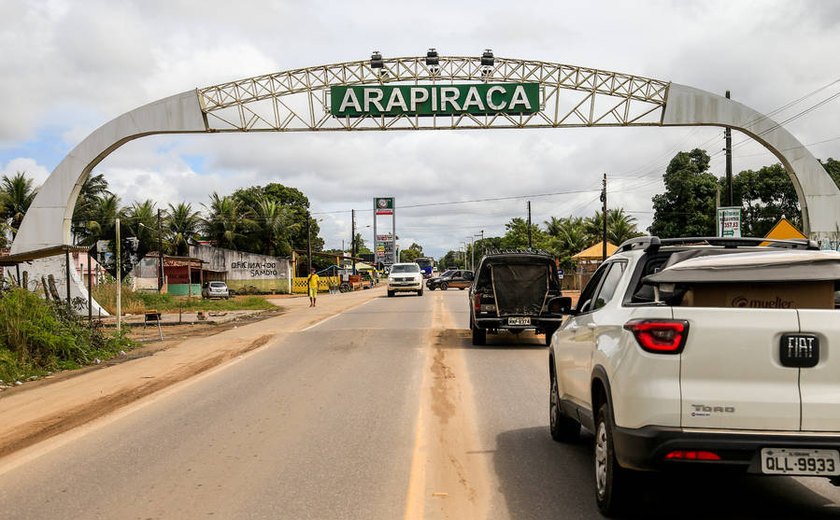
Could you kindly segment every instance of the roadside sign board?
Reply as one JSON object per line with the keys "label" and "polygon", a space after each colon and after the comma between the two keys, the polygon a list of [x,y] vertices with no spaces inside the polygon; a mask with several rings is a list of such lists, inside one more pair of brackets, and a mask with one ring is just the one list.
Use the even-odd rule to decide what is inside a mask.
{"label": "roadside sign board", "polygon": [[733,237],[737,238],[742,236],[741,229],[741,207],[719,207],[717,210],[717,236],[722,237]]}
{"label": "roadside sign board", "polygon": [[394,197],[380,197],[375,199],[375,203],[374,207],[376,215],[392,215],[394,212]]}

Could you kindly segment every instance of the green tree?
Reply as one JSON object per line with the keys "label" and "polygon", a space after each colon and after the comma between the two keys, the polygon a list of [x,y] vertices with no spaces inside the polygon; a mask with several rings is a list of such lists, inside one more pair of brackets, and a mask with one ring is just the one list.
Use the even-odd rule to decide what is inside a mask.
{"label": "green tree", "polygon": [[143,258],[147,252],[158,249],[158,233],[157,210],[153,201],[149,199],[142,201],[136,201],[130,206],[121,211],[124,220],[120,224],[126,227],[127,234],[137,238],[139,242],[137,253],[138,258]]}
{"label": "green tree", "polygon": [[448,268],[457,268],[461,269],[465,268],[465,253],[462,251],[448,251],[444,256],[440,258],[438,264],[441,271]]}
{"label": "green tree", "polygon": [[[308,198],[296,188],[288,187],[278,183],[270,183],[264,187],[256,186],[236,190],[231,196],[238,202],[241,211],[245,214],[252,214],[259,211],[257,207],[262,200],[271,201],[281,208],[284,215],[287,228],[284,232],[278,235],[281,241],[273,248],[282,255],[289,255],[292,249],[305,250],[308,246],[308,240],[311,239],[313,251],[321,251],[323,247],[323,240],[319,236],[319,227],[316,220],[312,220],[307,227],[307,219],[311,219]],[[252,228],[252,232],[244,233],[242,238],[237,242],[237,249],[254,252],[262,252],[266,250],[266,246],[259,234],[259,228]],[[311,232],[307,235],[307,228]]]}
{"label": "green tree", "polygon": [[832,158],[828,158],[825,162],[819,161],[829,175],[840,188],[840,161],[836,160]]}
{"label": "green tree", "polygon": [[211,195],[209,206],[203,205],[208,213],[202,224],[203,234],[218,247],[230,249],[236,249],[237,242],[244,237],[243,232],[249,226],[253,226],[253,222],[245,218],[241,210],[241,203],[235,198],[231,196],[221,196],[215,192]]}
{"label": "green tree", "polygon": [[33,186],[33,180],[26,175],[26,172],[19,171],[11,177],[4,175],[0,181],[0,218],[6,221],[11,230],[12,238],[16,234],[25,215],[29,207],[37,194],[37,190]]}
{"label": "green tree", "polygon": [[[501,241],[501,247],[507,249],[523,249],[528,248],[528,225],[526,220],[522,218],[517,217],[505,224],[506,232]],[[538,225],[531,223],[531,231],[532,245],[534,249],[545,249],[548,245],[548,236],[540,229]]]}
{"label": "green tree", "polygon": [[198,212],[193,211],[191,204],[187,203],[180,203],[176,205],[170,203],[164,225],[165,247],[173,254],[179,256],[187,256],[189,253],[189,245],[198,239],[201,222]]}
{"label": "green tree", "polygon": [[[257,239],[253,246],[256,252],[267,255],[289,255],[291,250],[288,240],[289,217],[284,207],[276,202],[266,198],[259,198],[249,210],[248,217],[253,222],[252,227],[254,231],[253,236]],[[305,225],[307,221],[305,220],[299,224]]]}
{"label": "green tree", "polygon": [[366,244],[364,239],[361,233],[356,233],[354,240],[355,244],[355,251],[357,256],[363,254],[369,254],[372,252]]}
{"label": "green tree", "polygon": [[400,252],[400,257],[402,262],[414,262],[418,258],[423,256],[423,247],[416,243],[412,243],[408,248],[404,249]]}
{"label": "green tree", "polygon": [[[742,208],[742,235],[763,237],[784,215],[797,228],[802,229],[801,212],[797,196],[792,182],[786,171],[780,163],[763,167],[757,171],[749,170],[742,171],[733,177],[733,198]],[[725,179],[721,178],[721,185],[725,184]]]}
{"label": "green tree", "polygon": [[548,250],[552,252],[556,257],[560,259],[560,265],[564,268],[571,268],[574,264],[571,257],[587,247],[593,244],[593,238],[587,230],[587,224],[582,217],[570,216],[566,218],[559,218],[551,217],[551,220],[546,223],[549,236],[548,245]]}
{"label": "green tree", "polygon": [[665,184],[665,193],[653,196],[654,219],[649,229],[651,234],[663,237],[709,236],[715,234],[715,225],[716,213],[715,208],[718,180],[709,171],[710,156],[703,150],[695,149],[690,152],[679,152],[670,162],[663,177]]}
{"label": "green tree", "polygon": [[113,240],[115,237],[115,228],[116,218],[121,216],[120,208],[121,202],[119,197],[110,192],[93,198],[86,209],[86,214],[87,220],[84,224],[83,231],[80,235],[82,239],[78,242],[82,245],[91,246],[100,240]]}
{"label": "green tree", "polygon": [[92,216],[95,209],[99,204],[100,199],[113,194],[108,188],[108,183],[102,174],[88,176],[82,185],[74,210],[71,227],[77,243],[87,243],[88,233],[87,226],[89,221],[94,220]]}

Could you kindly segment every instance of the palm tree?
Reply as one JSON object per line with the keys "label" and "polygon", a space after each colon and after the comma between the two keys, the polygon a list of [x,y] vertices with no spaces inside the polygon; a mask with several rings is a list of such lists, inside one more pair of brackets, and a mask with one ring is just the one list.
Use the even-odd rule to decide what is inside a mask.
{"label": "palm tree", "polygon": [[591,238],[587,232],[585,223],[583,218],[570,216],[571,217],[557,219],[552,217],[550,221],[546,223],[552,236],[556,245],[558,256],[563,257],[570,257],[589,246]]}
{"label": "palm tree", "polygon": [[261,247],[260,252],[267,255],[280,254],[288,254],[290,247],[288,243],[289,218],[287,208],[274,201],[264,198],[260,198],[256,201],[256,205],[249,210],[249,216],[252,220],[252,225],[258,242]]}
{"label": "palm tree", "polygon": [[140,257],[144,256],[146,252],[158,249],[158,231],[157,210],[153,201],[149,199],[141,202],[134,202],[130,207],[123,209],[124,224],[128,229],[128,233],[138,238],[139,242],[138,253]]}
{"label": "palm tree", "polygon": [[617,208],[619,209],[609,210],[608,217],[608,237],[614,244],[618,245],[630,239],[644,235],[644,233],[638,231],[636,224],[637,218],[625,214],[623,208]]}
{"label": "palm tree", "polygon": [[4,219],[11,227],[12,237],[16,235],[22,221],[37,192],[32,186],[33,180],[26,176],[26,172],[18,171],[14,176],[10,177],[4,175],[0,181],[0,218]]}
{"label": "palm tree", "polygon": [[200,215],[197,212],[192,210],[191,204],[185,203],[179,203],[177,206],[169,204],[166,221],[164,225],[164,232],[168,248],[172,252],[176,255],[185,256],[189,254],[189,243],[198,240],[201,221]]}
{"label": "palm tree", "polygon": [[120,216],[120,200],[118,196],[108,193],[108,194],[95,197],[90,203],[86,211],[87,215],[87,219],[82,227],[77,228],[77,231],[81,236],[80,244],[90,246],[94,244],[99,240],[108,239],[113,239],[115,235],[114,231],[116,218]]}
{"label": "palm tree", "polygon": [[[636,223],[636,218],[626,214],[623,208],[608,209],[607,218],[607,240],[617,245],[631,238],[645,235],[637,230]],[[586,229],[593,243],[603,240],[603,219],[602,212],[596,212],[595,216],[586,219]]]}
{"label": "palm tree", "polygon": [[203,204],[210,214],[203,222],[203,228],[205,235],[219,247],[234,249],[236,242],[244,236],[240,230],[254,223],[242,215],[239,202],[234,197],[228,196],[221,197],[215,191],[211,196],[209,207]]}

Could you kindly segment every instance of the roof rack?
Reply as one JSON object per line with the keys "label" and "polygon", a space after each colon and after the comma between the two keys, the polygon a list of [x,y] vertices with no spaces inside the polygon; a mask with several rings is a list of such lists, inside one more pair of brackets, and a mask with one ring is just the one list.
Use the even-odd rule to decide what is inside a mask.
{"label": "roof rack", "polygon": [[662,246],[679,245],[703,245],[720,246],[726,248],[757,246],[765,243],[769,247],[776,247],[796,249],[819,250],[817,241],[801,239],[773,239],[753,237],[696,237],[660,238],[656,236],[642,236],[625,241],[619,247],[617,252],[623,252],[641,249],[648,253],[655,252]]}
{"label": "roof rack", "polygon": [[485,255],[515,254],[533,254],[547,256],[554,256],[546,250],[540,249],[525,248],[523,249],[496,249],[490,248],[485,251]]}
{"label": "roof rack", "polygon": [[758,246],[766,242],[769,247],[779,247],[793,249],[799,249],[818,250],[819,246],[815,241],[802,239],[788,239],[786,240],[755,237],[681,237],[679,238],[673,238],[661,239],[661,245],[692,244],[719,246],[726,248],[736,248],[740,246]]}
{"label": "roof rack", "polygon": [[659,249],[661,242],[658,236],[643,236],[627,240],[620,245],[617,252],[624,252],[636,249],[642,249],[646,252],[654,252]]}

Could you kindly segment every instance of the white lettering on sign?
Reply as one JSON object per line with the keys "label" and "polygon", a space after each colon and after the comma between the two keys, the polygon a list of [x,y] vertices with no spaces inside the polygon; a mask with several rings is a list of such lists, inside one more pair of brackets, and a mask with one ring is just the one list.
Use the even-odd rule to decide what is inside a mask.
{"label": "white lettering on sign", "polygon": [[410,106],[412,112],[416,112],[418,104],[426,102],[429,98],[429,91],[425,89],[412,88],[410,91]]}
{"label": "white lettering on sign", "polygon": [[364,91],[364,103],[366,112],[370,112],[372,103],[380,112],[384,111],[381,101],[384,96],[384,92],[382,90],[366,88]]}
{"label": "white lettering on sign", "polygon": [[361,111],[361,106],[353,89],[347,89],[341,103],[340,108],[341,111],[347,111],[348,106],[356,111]]}
{"label": "white lettering on sign", "polygon": [[513,110],[516,106],[521,104],[525,110],[531,110],[531,105],[527,97],[524,87],[520,85],[515,87],[511,102],[508,108]]}
{"label": "white lettering on sign", "polygon": [[502,94],[506,92],[506,88],[499,86],[494,86],[487,90],[486,97],[486,102],[489,107],[494,110],[501,110],[505,108],[504,103],[494,103],[493,99],[493,95],[497,93]]}
{"label": "white lettering on sign", "polygon": [[445,111],[448,103],[452,105],[454,111],[462,111],[457,102],[457,99],[459,95],[459,89],[455,87],[442,87],[440,90],[440,110]]}
{"label": "white lettering on sign", "polygon": [[485,106],[480,97],[477,89],[473,88],[469,88],[465,99],[462,107],[465,111],[469,109],[469,107],[474,106],[480,110],[485,110]]}
{"label": "white lettering on sign", "polygon": [[392,111],[395,107],[399,107],[403,111],[408,111],[407,105],[401,90],[399,89],[393,89],[387,104],[386,111]]}

